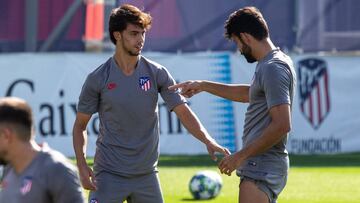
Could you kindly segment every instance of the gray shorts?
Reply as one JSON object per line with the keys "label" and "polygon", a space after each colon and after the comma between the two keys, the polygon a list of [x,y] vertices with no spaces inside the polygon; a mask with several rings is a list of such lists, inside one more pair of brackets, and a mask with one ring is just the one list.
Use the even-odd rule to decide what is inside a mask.
{"label": "gray shorts", "polygon": [[287,175],[280,175],[262,172],[250,171],[239,171],[236,173],[240,176],[241,182],[245,180],[254,182],[261,191],[265,192],[269,199],[269,203],[276,203],[278,197],[280,193],[284,188],[286,184],[287,180]]}
{"label": "gray shorts", "polygon": [[101,172],[96,174],[97,190],[95,191],[91,191],[89,195],[89,203],[121,203],[125,201],[125,200],[129,203],[163,203],[162,193],[158,176],[157,172],[132,178],[124,177],[116,175],[106,172]]}

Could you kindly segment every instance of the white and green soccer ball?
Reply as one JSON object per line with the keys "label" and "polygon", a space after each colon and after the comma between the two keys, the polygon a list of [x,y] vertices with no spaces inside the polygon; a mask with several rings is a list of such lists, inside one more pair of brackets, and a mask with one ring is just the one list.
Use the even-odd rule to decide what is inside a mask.
{"label": "white and green soccer ball", "polygon": [[192,178],[189,183],[189,189],[192,195],[195,199],[210,199],[215,197],[219,194],[222,187],[222,181],[221,177],[217,172],[213,171],[206,170],[204,171],[200,171],[195,174]]}

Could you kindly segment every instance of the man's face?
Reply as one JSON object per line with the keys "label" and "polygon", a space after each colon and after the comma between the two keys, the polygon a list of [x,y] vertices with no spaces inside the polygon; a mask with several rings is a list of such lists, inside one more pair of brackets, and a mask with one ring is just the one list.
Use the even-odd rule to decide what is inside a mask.
{"label": "man's face", "polygon": [[241,38],[241,36],[232,35],[232,39],[236,44],[238,48],[241,53],[246,59],[248,63],[253,63],[257,61],[252,55],[252,51],[251,47],[244,42]]}
{"label": "man's face", "polygon": [[121,44],[122,49],[130,55],[133,56],[138,56],[141,52],[144,45],[145,39],[145,35],[146,31],[145,29],[133,24],[128,24],[126,29],[120,33],[121,37],[120,42],[121,40]]}

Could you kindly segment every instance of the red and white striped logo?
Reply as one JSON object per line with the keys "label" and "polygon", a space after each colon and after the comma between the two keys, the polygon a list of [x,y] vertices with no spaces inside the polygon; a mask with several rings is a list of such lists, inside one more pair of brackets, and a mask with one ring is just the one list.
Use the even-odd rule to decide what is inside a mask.
{"label": "red and white striped logo", "polygon": [[314,129],[318,129],[330,111],[329,81],[326,62],[324,60],[315,58],[308,58],[298,62],[298,77],[299,85],[300,107],[302,113]]}
{"label": "red and white striped logo", "polygon": [[142,90],[147,91],[151,88],[151,83],[149,77],[140,77],[139,80],[139,85]]}
{"label": "red and white striped logo", "polygon": [[26,193],[30,192],[32,185],[32,178],[30,177],[25,177],[22,182],[21,188],[20,189],[20,193],[23,195],[28,194]]}

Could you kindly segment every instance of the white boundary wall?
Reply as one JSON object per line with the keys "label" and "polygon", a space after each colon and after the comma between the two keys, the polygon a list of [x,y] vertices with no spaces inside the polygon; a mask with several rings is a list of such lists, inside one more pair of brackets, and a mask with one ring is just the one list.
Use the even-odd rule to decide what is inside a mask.
{"label": "white boundary wall", "polygon": [[[21,97],[27,100],[33,108],[36,122],[36,138],[38,142],[46,142],[52,147],[64,153],[69,156],[73,156],[71,131],[75,116],[76,103],[83,83],[87,74],[110,57],[110,53],[95,54],[75,53],[52,53],[48,54],[6,54],[0,55],[0,96],[8,94]],[[289,140],[288,150],[293,153],[335,153],[360,151],[360,110],[359,106],[360,102],[360,57],[326,57],[305,55],[293,57],[298,72],[297,63],[301,60],[315,57],[324,62],[328,77],[328,92],[330,107],[324,119],[313,128],[309,121],[308,116],[309,108],[303,114],[300,110],[299,85],[293,108],[293,130]],[[181,81],[192,79],[198,79],[215,80],[221,82],[250,83],[255,64],[248,64],[240,55],[224,52],[218,53],[172,54],[150,53],[143,54],[156,62],[165,65],[176,80]],[[242,126],[247,105],[228,102],[203,93],[189,100],[191,106],[210,133],[221,143],[234,151],[241,145]],[[183,127],[179,126],[175,115],[169,116],[161,102],[159,107],[161,132],[160,149],[163,154],[193,154],[206,153],[205,147],[188,133]],[[89,126],[89,140],[88,153],[91,157],[94,153],[98,121],[95,115]],[[303,85],[311,80],[302,80],[297,83]],[[319,111],[314,108],[320,106],[314,104],[313,114]],[[320,105],[321,110],[325,105]]]}

